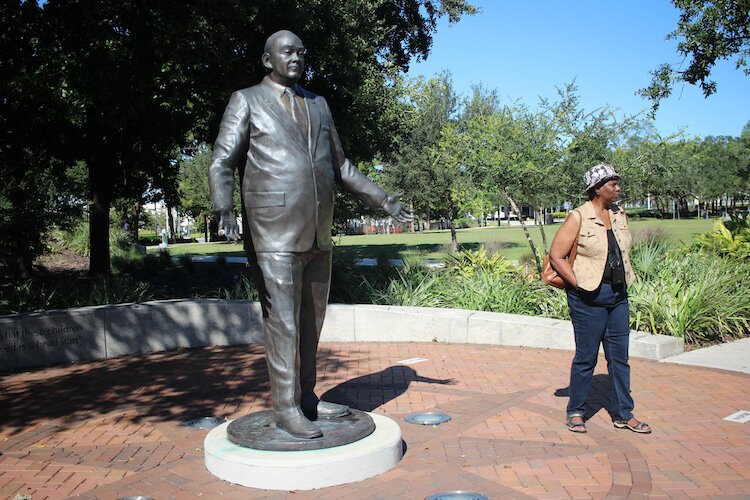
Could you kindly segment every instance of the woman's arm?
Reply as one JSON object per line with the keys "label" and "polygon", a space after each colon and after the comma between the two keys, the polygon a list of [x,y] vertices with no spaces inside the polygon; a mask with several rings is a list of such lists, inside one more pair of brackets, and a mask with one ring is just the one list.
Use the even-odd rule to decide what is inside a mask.
{"label": "woman's arm", "polygon": [[577,289],[577,281],[571,265],[566,259],[570,253],[578,235],[580,228],[580,224],[578,218],[580,214],[577,216],[571,211],[555,236],[552,243],[549,253],[549,258],[550,264],[565,282]]}

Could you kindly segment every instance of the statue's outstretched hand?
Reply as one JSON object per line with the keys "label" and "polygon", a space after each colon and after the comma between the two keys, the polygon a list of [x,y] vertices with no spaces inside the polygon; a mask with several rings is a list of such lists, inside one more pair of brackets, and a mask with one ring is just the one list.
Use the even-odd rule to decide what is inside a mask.
{"label": "statue's outstretched hand", "polygon": [[382,206],[385,211],[398,222],[405,223],[411,222],[414,218],[413,213],[399,202],[399,195],[393,194],[387,196]]}
{"label": "statue's outstretched hand", "polygon": [[239,239],[238,225],[236,217],[231,209],[224,209],[216,211],[216,214],[219,218],[219,233],[223,232],[228,241],[235,241]]}

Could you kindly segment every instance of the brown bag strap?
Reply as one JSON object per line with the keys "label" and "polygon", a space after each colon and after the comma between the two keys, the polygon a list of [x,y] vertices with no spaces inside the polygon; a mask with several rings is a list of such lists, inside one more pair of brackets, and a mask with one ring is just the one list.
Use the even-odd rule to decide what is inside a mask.
{"label": "brown bag strap", "polygon": [[578,212],[579,220],[579,226],[578,230],[577,235],[572,248],[569,255],[568,260],[571,266],[575,259],[577,252],[578,243],[582,225],[582,215],[577,209],[573,212]]}

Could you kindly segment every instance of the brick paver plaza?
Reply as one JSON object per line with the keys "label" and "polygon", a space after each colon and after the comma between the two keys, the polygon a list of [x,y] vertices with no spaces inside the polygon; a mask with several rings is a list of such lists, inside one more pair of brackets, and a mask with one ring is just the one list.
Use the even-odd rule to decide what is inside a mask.
{"label": "brick paver plaza", "polygon": [[[631,359],[636,415],[655,429],[650,436],[614,429],[607,414],[608,382],[603,356],[596,371],[587,434],[573,434],[564,427],[568,369],[573,352],[552,350],[473,345],[325,343],[319,351],[319,387],[328,399],[386,415],[400,423],[407,449],[401,462],[391,471],[361,482],[306,492],[284,492],[249,489],[216,479],[204,468],[203,441],[207,431],[180,426],[182,420],[209,415],[234,418],[269,406],[269,388],[262,346],[257,345],[207,348],[119,358],[0,376],[0,498],[14,498],[19,492],[35,499],[76,497],[106,499],[143,494],[161,500],[172,498],[422,498],[440,491],[461,489],[482,492],[490,498],[750,498],[750,425],[722,420],[738,410],[750,410],[750,375]],[[414,411],[437,409],[451,414],[451,422],[430,428],[406,423],[403,417]],[[406,365],[398,362],[419,356],[427,361]]]}

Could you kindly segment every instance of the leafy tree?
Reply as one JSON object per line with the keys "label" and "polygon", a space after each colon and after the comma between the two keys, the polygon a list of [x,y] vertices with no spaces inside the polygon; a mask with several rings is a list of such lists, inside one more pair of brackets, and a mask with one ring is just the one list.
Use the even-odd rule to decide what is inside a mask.
{"label": "leafy tree", "polygon": [[649,86],[639,91],[640,95],[648,98],[652,103],[652,113],[656,112],[662,99],[669,97],[675,84],[679,82],[684,82],[694,85],[699,85],[706,98],[717,91],[717,83],[710,79],[710,73],[718,60],[734,60],[736,69],[742,69],[746,75],[750,75],[747,58],[750,53],[750,3],[746,0],[671,0],[681,12],[677,27],[666,39],[680,39],[676,50],[689,60],[686,70],[671,64],[663,64],[652,73],[652,80]]}
{"label": "leafy tree", "polygon": [[126,185],[144,190],[150,184],[161,190],[169,206],[177,203],[177,165],[170,160],[175,147],[184,148],[194,140],[213,140],[222,110],[231,92],[259,81],[265,72],[258,62],[267,35],[283,27],[298,32],[311,49],[306,86],[330,98],[344,144],[354,157],[372,158],[374,153],[392,147],[391,135],[384,133],[398,116],[387,113],[396,97],[391,83],[398,74],[406,70],[412,57],[427,57],[438,17],[447,16],[452,23],[476,10],[464,0],[402,0],[305,1],[279,0],[272,2],[240,1],[236,2],[113,0],[64,1],[50,0],[42,6],[43,24],[38,31],[50,73],[57,78],[52,84],[70,110],[67,120],[75,129],[67,146],[89,169],[89,207],[91,226],[91,272],[100,273],[109,270],[109,210],[114,199],[127,195]]}
{"label": "leafy tree", "polygon": [[193,156],[186,157],[179,161],[179,174],[178,181],[180,204],[182,212],[198,220],[201,213],[206,214],[212,210],[208,179],[208,173],[212,153],[211,148],[204,144],[199,147]]}
{"label": "leafy tree", "polygon": [[407,90],[408,102],[405,130],[400,139],[396,153],[390,156],[384,167],[384,172],[391,187],[406,190],[405,198],[426,215],[429,224],[431,213],[435,208],[447,210],[452,230],[452,241],[455,247],[455,228],[452,220],[456,210],[449,195],[453,183],[456,165],[449,160],[440,150],[441,134],[456,112],[458,101],[449,72],[444,72],[428,80],[421,78],[413,80]]}
{"label": "leafy tree", "polygon": [[[554,136],[547,120],[540,113],[533,113],[523,106],[512,105],[503,107],[499,112],[489,115],[479,115],[472,118],[466,123],[464,136],[459,140],[463,144],[464,160],[475,182],[482,186],[486,186],[508,201],[523,224],[519,206],[522,202],[533,203],[548,189],[544,185],[550,182],[550,173],[554,159]],[[539,260],[535,245],[524,223],[523,228],[535,258]]]}
{"label": "leafy tree", "polygon": [[42,10],[36,3],[11,0],[0,3],[0,17],[3,21],[0,31],[0,149],[0,226],[2,233],[0,240],[0,265],[8,274],[25,276],[31,272],[34,258],[45,250],[45,234],[56,225],[65,225],[81,213],[81,198],[77,195],[82,177],[79,165],[69,162],[70,158],[60,146],[70,128],[63,118],[67,111],[57,97],[50,72],[40,52],[41,43],[37,35],[42,29]]}

